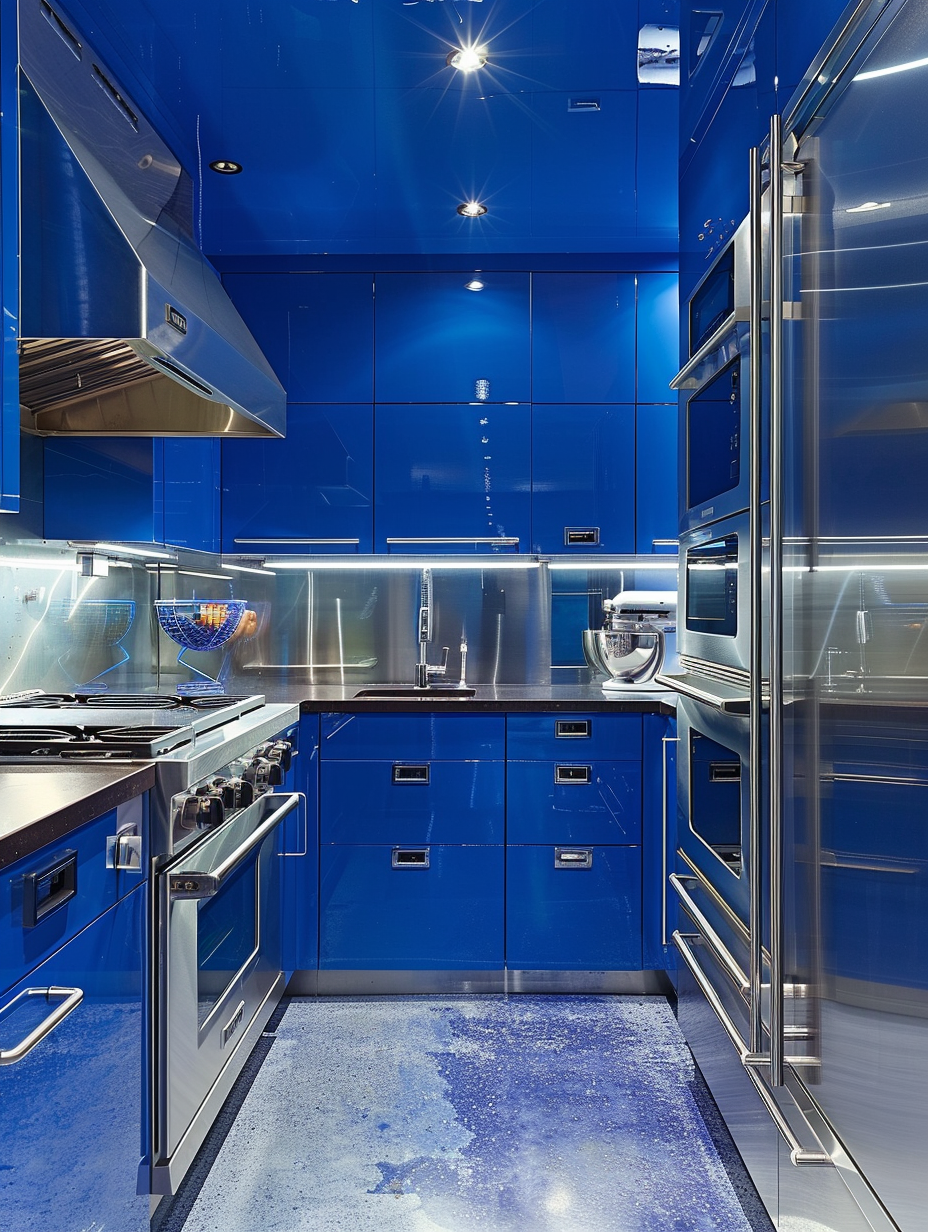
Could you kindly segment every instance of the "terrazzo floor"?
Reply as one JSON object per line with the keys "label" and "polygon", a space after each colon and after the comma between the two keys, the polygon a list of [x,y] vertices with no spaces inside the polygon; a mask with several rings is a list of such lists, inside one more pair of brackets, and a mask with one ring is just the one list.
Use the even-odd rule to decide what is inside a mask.
{"label": "terrazzo floor", "polygon": [[293,999],[262,1045],[263,1059],[244,1080],[248,1092],[227,1106],[218,1155],[206,1145],[159,1232],[601,1232],[766,1232],[771,1226],[719,1125],[668,1003],[662,997],[476,997]]}

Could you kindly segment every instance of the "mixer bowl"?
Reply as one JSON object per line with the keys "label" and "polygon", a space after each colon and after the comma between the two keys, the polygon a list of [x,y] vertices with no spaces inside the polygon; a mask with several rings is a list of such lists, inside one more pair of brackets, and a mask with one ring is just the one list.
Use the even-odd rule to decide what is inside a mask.
{"label": "mixer bowl", "polygon": [[625,628],[583,630],[583,646],[586,659],[590,666],[617,681],[630,684],[650,680],[659,670],[664,657],[664,632],[629,620],[628,622],[615,622]]}

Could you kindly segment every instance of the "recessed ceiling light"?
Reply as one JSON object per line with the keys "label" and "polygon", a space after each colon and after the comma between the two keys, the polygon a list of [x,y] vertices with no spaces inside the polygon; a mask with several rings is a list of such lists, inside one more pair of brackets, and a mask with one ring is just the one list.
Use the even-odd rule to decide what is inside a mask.
{"label": "recessed ceiling light", "polygon": [[487,213],[487,206],[477,202],[472,202],[461,203],[457,208],[457,213],[463,217],[472,218],[478,217]]}
{"label": "recessed ceiling light", "polygon": [[463,72],[472,72],[484,66],[487,62],[488,57],[486,48],[474,46],[460,48],[455,51],[451,51],[446,58],[446,64]]}
{"label": "recessed ceiling light", "polygon": [[868,212],[885,208],[890,208],[893,203],[887,202],[879,202],[869,201],[855,207],[848,208],[845,212]]}
{"label": "recessed ceiling light", "polygon": [[242,165],[234,161],[221,159],[212,161],[209,165],[212,170],[218,173],[231,175],[240,173],[243,169]]}
{"label": "recessed ceiling light", "polygon": [[485,284],[478,278],[474,278],[464,284],[465,288],[471,291],[479,291],[483,289]]}

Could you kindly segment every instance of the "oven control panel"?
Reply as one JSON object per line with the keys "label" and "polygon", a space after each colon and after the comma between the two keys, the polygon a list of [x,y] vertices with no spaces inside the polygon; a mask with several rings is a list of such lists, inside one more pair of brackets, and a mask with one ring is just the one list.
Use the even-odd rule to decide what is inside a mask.
{"label": "oven control panel", "polygon": [[282,738],[263,743],[199,783],[194,783],[184,791],[172,797],[171,808],[175,840],[182,835],[213,829],[239,810],[246,808],[265,792],[283,785],[295,754],[292,740]]}

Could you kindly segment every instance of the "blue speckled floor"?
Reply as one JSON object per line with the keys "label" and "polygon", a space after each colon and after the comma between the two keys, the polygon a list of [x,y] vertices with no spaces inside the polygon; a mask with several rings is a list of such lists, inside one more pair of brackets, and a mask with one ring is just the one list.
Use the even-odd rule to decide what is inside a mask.
{"label": "blue speckled floor", "polygon": [[182,1226],[186,1232],[470,1232],[753,1232],[690,1091],[694,1067],[668,1003],[660,997],[473,997],[294,999]]}

